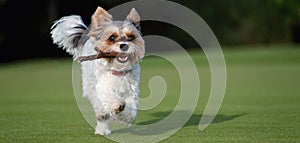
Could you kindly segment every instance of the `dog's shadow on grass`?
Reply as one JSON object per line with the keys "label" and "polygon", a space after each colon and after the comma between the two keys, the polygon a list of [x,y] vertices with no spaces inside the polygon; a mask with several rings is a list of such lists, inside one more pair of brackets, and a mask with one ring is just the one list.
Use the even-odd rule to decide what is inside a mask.
{"label": "dog's shadow on grass", "polygon": [[[165,133],[169,131],[184,127],[194,126],[198,127],[199,125],[200,119],[203,117],[207,119],[212,118],[214,117],[210,115],[192,114],[188,121],[182,126],[183,127],[177,125],[183,121],[181,121],[180,116],[185,116],[189,114],[188,112],[184,111],[175,111],[176,117],[180,117],[177,119],[169,118],[168,121],[164,122],[160,124],[156,124],[158,123],[165,119],[165,118],[171,114],[171,112],[158,112],[151,114],[155,119],[150,120],[146,121],[138,122],[136,124],[129,128],[119,129],[114,131],[114,133],[131,133],[135,135],[156,135]],[[245,114],[229,115],[217,114],[211,124],[213,124],[220,123],[232,120],[241,116],[247,115]],[[203,124],[208,124],[204,122]]]}

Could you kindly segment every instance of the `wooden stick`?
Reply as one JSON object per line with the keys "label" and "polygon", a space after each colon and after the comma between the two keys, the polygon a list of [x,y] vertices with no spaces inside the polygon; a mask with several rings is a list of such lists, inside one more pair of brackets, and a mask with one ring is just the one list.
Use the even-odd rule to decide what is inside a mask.
{"label": "wooden stick", "polygon": [[116,58],[119,53],[115,52],[109,52],[111,53],[103,52],[100,51],[99,54],[86,56],[82,56],[77,58],[76,61],[79,63],[86,61],[89,61],[102,58]]}

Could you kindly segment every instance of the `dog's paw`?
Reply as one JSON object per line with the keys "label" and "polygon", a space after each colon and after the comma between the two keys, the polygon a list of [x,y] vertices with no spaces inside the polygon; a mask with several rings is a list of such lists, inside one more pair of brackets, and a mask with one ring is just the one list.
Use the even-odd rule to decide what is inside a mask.
{"label": "dog's paw", "polygon": [[113,116],[112,115],[112,119],[111,117],[112,121],[125,125],[127,125],[132,124],[135,120],[137,116],[137,111],[135,109],[131,109],[131,108],[127,106],[122,112]]}
{"label": "dog's paw", "polygon": [[98,129],[100,130],[95,130],[95,134],[98,135],[110,135],[111,133],[112,132],[108,129]]}
{"label": "dog's paw", "polygon": [[120,104],[116,107],[114,112],[117,114],[121,112],[125,109],[125,103],[122,103]]}
{"label": "dog's paw", "polygon": [[98,122],[96,127],[95,130],[95,134],[102,135],[107,135],[111,134],[111,130],[110,132],[109,127],[107,123],[105,122]]}

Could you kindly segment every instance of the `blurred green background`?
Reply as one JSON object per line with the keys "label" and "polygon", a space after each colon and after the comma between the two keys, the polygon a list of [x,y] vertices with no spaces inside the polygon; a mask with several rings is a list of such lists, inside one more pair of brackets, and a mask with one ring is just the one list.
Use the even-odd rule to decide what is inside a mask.
{"label": "blurred green background", "polygon": [[[299,78],[300,68],[300,47],[288,46],[255,47],[250,46],[239,49],[225,49],[224,52],[227,63],[227,74],[228,78],[226,92],[222,105],[216,117],[210,126],[202,132],[198,130],[199,121],[203,114],[210,93],[211,83],[210,69],[204,54],[198,51],[189,51],[197,67],[200,80],[200,94],[197,106],[190,119],[178,132],[162,142],[170,143],[181,142],[187,143],[202,142],[208,143],[223,142],[227,143],[240,142],[250,142],[272,143],[290,142],[295,143],[300,141],[299,133],[300,129],[300,82]],[[11,64],[0,65],[0,142],[9,143],[35,142],[78,143],[86,142],[90,143],[103,142],[113,142],[101,136],[94,135],[94,131],[81,114],[76,103],[72,88],[72,60],[70,58],[57,60],[38,60],[22,62]],[[167,91],[163,101],[153,109],[139,112],[135,125],[146,125],[160,121],[170,114],[179,101],[180,91],[180,79],[175,67],[168,61],[162,58],[154,57],[146,57],[141,64],[142,69],[140,86],[141,92],[140,97],[144,98],[150,96],[149,81],[154,76],[160,76],[166,81]],[[139,131],[125,133],[114,129],[112,134],[130,134],[139,135]],[[160,133],[165,131],[154,131],[148,134]],[[180,53],[175,54],[181,59]]]}

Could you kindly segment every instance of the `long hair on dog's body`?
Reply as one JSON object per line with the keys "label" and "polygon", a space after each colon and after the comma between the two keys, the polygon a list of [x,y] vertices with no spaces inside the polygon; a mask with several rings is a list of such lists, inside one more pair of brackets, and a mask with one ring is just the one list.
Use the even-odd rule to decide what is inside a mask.
{"label": "long hair on dog's body", "polygon": [[125,124],[132,124],[136,118],[137,114],[137,108],[139,91],[140,69],[139,63],[144,56],[145,50],[144,41],[140,33],[140,18],[135,9],[132,9],[124,21],[113,21],[110,14],[100,7],[98,7],[91,19],[91,26],[88,28],[82,21],[80,16],[70,16],[64,17],[55,22],[51,28],[51,32],[54,43],[63,48],[67,52],[72,55],[75,60],[81,56],[85,56],[94,55],[100,52],[108,53],[113,52],[120,53],[114,58],[104,58],[81,62],[82,78],[83,97],[88,98],[92,105],[95,112],[97,123],[95,130],[95,134],[107,135],[111,133],[108,126],[107,121],[110,119]]}

